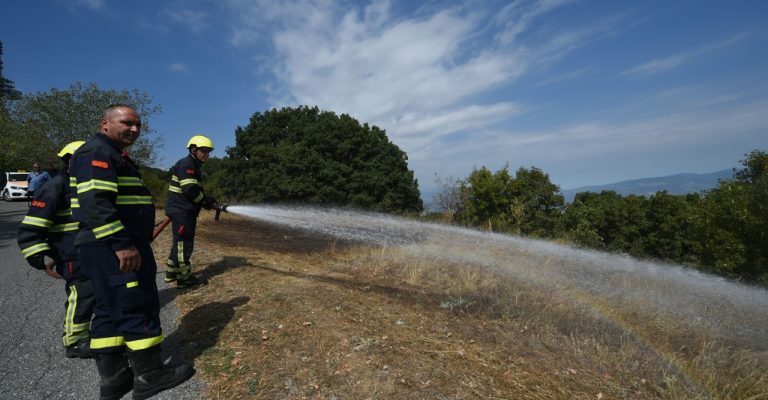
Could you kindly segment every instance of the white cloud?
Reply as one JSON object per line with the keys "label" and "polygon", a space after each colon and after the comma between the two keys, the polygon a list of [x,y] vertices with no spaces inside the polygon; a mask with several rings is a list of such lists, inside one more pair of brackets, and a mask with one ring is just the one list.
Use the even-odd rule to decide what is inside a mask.
{"label": "white cloud", "polygon": [[463,152],[475,152],[476,157],[485,153],[484,158],[467,158],[492,160],[498,157],[519,157],[527,159],[550,160],[566,157],[572,160],[600,158],[600,154],[628,154],[645,149],[662,148],[680,148],[721,140],[725,132],[730,132],[732,138],[755,135],[768,125],[768,115],[764,111],[768,106],[768,100],[758,100],[751,102],[735,104],[728,108],[717,107],[670,113],[622,123],[609,123],[601,121],[589,121],[546,130],[525,132],[505,131],[485,135],[482,140],[471,138],[455,147]]}
{"label": "white cloud", "polygon": [[430,153],[433,158],[438,153],[445,153],[450,146],[446,146],[442,143],[448,140],[457,133],[479,131],[498,122],[512,117],[520,112],[520,108],[512,103],[498,103],[488,106],[481,106],[475,105],[457,108],[446,112],[422,113],[407,113],[401,116],[400,120],[392,123],[398,127],[398,144],[409,149],[414,149],[413,154],[424,153]]}
{"label": "white cloud", "polygon": [[176,72],[184,73],[188,73],[190,72],[187,65],[185,63],[177,62],[173,63],[168,66],[169,70]]}
{"label": "white cloud", "polygon": [[638,76],[648,76],[675,68],[684,63],[690,56],[684,53],[650,61],[626,71],[622,72],[621,75]]}
{"label": "white cloud", "polygon": [[518,36],[530,29],[530,25],[534,22],[536,18],[543,16],[557,8],[573,0],[543,0],[541,1],[521,1],[511,2],[496,14],[494,20],[501,28],[496,36],[496,40],[503,45],[508,45],[512,44]]}
{"label": "white cloud", "polygon": [[657,59],[652,60],[632,68],[621,73],[619,76],[645,77],[676,68],[703,55],[737,43],[750,35],[746,33],[742,33],[732,37],[716,42],[686,50],[677,54]]}
{"label": "white cloud", "polygon": [[743,102],[747,103],[762,96],[764,88],[729,82],[730,83],[688,85],[665,88],[657,93],[620,104],[610,112],[615,115],[655,115],[668,110],[675,110],[679,112],[697,111],[697,110],[726,108],[731,107],[737,102]]}
{"label": "white cloud", "polygon": [[398,122],[400,135],[408,136],[432,133],[437,136],[441,136],[466,130],[473,127],[489,125],[498,120],[512,116],[519,112],[519,107],[511,103],[499,103],[489,106],[478,106],[474,105],[451,111],[432,114],[417,115],[413,113],[404,114]]}
{"label": "white cloud", "polygon": [[[271,90],[273,105],[280,106],[286,103],[315,105],[380,125],[397,141],[417,131],[434,139],[460,129],[477,129],[517,114],[506,98],[495,104],[478,105],[472,99],[492,91],[518,78],[532,65],[547,57],[555,58],[594,36],[596,29],[565,32],[535,48],[528,48],[515,42],[516,37],[530,28],[533,21],[567,2],[563,1],[529,1],[510,4],[500,12],[487,9],[479,10],[476,3],[418,12],[410,16],[392,16],[389,1],[374,2],[364,8],[348,7],[327,0],[259,1],[230,0],[229,4],[239,22],[234,26],[231,38],[232,44],[244,46],[268,39],[275,52],[270,68],[283,90]],[[497,40],[479,46],[478,35],[492,30]],[[482,115],[491,110],[492,118],[472,117],[478,112]],[[449,121],[453,127],[446,126],[443,121]]]}

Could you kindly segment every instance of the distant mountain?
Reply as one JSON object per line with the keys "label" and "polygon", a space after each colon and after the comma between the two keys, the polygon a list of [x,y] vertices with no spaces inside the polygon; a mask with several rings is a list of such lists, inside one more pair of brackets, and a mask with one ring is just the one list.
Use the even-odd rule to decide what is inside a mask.
{"label": "distant mountain", "polygon": [[622,195],[627,195],[631,194],[640,195],[650,195],[665,190],[671,194],[683,194],[701,191],[711,189],[717,186],[719,180],[732,178],[733,171],[728,169],[705,174],[688,173],[684,173],[667,176],[623,181],[604,185],[588,186],[573,189],[563,190],[562,192],[567,202],[572,202],[576,194],[582,192],[589,192],[614,191]]}

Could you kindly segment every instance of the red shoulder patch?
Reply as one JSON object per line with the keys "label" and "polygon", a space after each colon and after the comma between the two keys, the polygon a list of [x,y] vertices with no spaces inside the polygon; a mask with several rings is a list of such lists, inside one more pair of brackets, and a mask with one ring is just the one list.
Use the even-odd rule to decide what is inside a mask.
{"label": "red shoulder patch", "polygon": [[91,163],[92,166],[104,169],[108,169],[110,167],[109,166],[108,162],[104,161],[96,160],[92,160]]}
{"label": "red shoulder patch", "polygon": [[47,204],[45,201],[39,200],[32,200],[31,205],[33,207],[41,208],[45,208]]}
{"label": "red shoulder patch", "polygon": [[196,171],[192,169],[190,169],[186,170],[186,173],[189,174],[193,175],[197,172]]}

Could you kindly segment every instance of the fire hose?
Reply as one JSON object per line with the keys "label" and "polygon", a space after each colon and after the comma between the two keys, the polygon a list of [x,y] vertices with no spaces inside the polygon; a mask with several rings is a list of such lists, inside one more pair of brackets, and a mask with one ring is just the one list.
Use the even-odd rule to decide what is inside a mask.
{"label": "fire hose", "polygon": [[[159,223],[155,225],[153,232],[152,238],[153,242],[159,234],[164,230],[171,221],[171,220],[167,215],[164,220]],[[211,210],[215,210],[215,218],[214,216],[215,221],[219,221],[220,215],[222,211],[227,212],[228,205],[222,205],[211,208]]]}

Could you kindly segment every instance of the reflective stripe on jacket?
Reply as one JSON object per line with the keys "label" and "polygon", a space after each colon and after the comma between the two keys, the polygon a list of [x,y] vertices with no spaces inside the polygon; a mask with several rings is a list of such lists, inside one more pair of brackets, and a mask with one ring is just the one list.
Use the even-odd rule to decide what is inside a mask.
{"label": "reflective stripe on jacket", "polygon": [[190,154],[190,155],[179,160],[173,167],[166,209],[166,214],[171,215],[175,214],[192,215],[197,216],[202,206],[205,196],[202,185],[202,177],[200,171],[200,162]]}
{"label": "reflective stripe on jacket", "polygon": [[151,194],[141,180],[141,176],[135,163],[102,133],[97,133],[75,152],[70,162],[70,190],[72,194],[72,206],[74,218],[80,223],[80,230],[74,244],[90,243],[97,241],[105,241],[114,251],[132,246],[135,240],[151,241],[155,215],[155,209]]}
{"label": "reflective stripe on jacket", "polygon": [[73,219],[68,189],[69,177],[64,172],[57,175],[37,190],[26,215],[20,224],[17,237],[18,244],[25,258],[44,251],[50,250],[57,254],[61,261],[68,261],[77,260],[76,254],[73,243],[78,230],[78,223]]}

